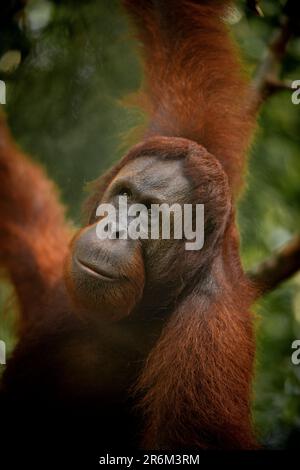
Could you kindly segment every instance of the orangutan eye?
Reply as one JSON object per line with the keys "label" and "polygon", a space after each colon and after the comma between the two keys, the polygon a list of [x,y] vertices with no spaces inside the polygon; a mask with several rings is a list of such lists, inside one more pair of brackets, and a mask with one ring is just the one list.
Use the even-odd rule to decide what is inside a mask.
{"label": "orangutan eye", "polygon": [[121,196],[129,198],[128,199],[132,197],[132,192],[129,188],[125,187],[122,187],[118,190],[117,195],[117,196]]}

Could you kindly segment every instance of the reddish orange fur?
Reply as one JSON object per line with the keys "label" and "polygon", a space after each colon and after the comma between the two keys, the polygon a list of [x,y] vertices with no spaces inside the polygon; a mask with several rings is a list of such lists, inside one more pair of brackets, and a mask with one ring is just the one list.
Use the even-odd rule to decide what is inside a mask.
{"label": "reddish orange fur", "polygon": [[[88,212],[101,198],[104,190],[122,167],[130,160],[150,155],[171,158],[186,158],[186,173],[198,189],[197,199],[205,203],[206,215],[212,214],[217,221],[217,228],[220,232],[218,243],[209,247],[206,239],[206,252],[195,253],[193,263],[200,269],[203,262],[206,276],[195,286],[188,297],[178,300],[178,306],[164,329],[158,342],[150,354],[134,390],[140,401],[140,408],[144,414],[146,426],[143,445],[147,448],[174,449],[181,447],[236,449],[250,449],[257,448],[251,414],[251,387],[255,347],[253,327],[253,317],[249,309],[255,297],[255,290],[245,275],[240,262],[238,237],[228,182],[216,159],[200,146],[184,139],[160,137],[155,137],[136,145],[106,176],[96,183],[96,192],[87,202]],[[230,212],[226,227],[222,227],[223,218],[226,211]]]}
{"label": "reddish orange fur", "polygon": [[234,194],[240,189],[244,172],[245,153],[248,147],[254,124],[254,116],[247,112],[247,103],[250,93],[248,84],[242,69],[236,48],[231,38],[224,18],[232,4],[230,0],[197,1],[193,0],[175,0],[171,2],[156,0],[122,0],[137,25],[137,35],[141,42],[145,66],[144,92],[138,99],[139,104],[143,105],[150,118],[150,124],[146,136],[160,135],[184,137],[198,142],[219,159],[228,175]]}
{"label": "reddish orange fur", "polygon": [[[148,447],[159,447],[163,443],[166,447],[189,446],[208,448],[254,448],[256,444],[252,429],[250,406],[254,345],[252,319],[249,309],[254,297],[252,288],[244,274],[239,260],[237,232],[233,215],[223,242],[222,252],[213,264],[211,276],[218,281],[214,299],[197,290],[178,307],[157,345],[151,353],[137,387],[142,396],[142,404],[148,425],[145,441]],[[133,18],[142,44],[145,63],[145,94],[138,98],[150,115],[150,125],[145,137],[158,135],[184,137],[197,142],[218,158],[227,174],[233,195],[241,189],[246,152],[254,126],[254,116],[247,113],[250,90],[224,19],[233,2],[227,0],[203,1],[176,0],[172,2],[124,0],[124,4]],[[157,155],[162,151],[162,142],[157,142]]]}
{"label": "reddish orange fur", "polygon": [[238,255],[238,247],[229,234],[233,229],[232,220],[226,231],[221,253],[213,260],[210,276],[214,294],[207,292],[200,283],[187,298],[182,301],[165,328],[159,342],[151,352],[135,390],[142,396],[141,404],[148,426],[145,436],[145,444],[147,448],[170,448],[187,447],[215,449],[252,449],[257,447],[253,429],[251,413],[251,387],[255,346],[253,327],[253,318],[249,308],[253,300],[253,291],[241,268]]}
{"label": "reddish orange fur", "polygon": [[[196,286],[187,298],[182,299],[149,357],[135,389],[140,399],[146,422],[145,445],[151,448],[199,447],[204,448],[252,448],[256,446],[252,430],[250,406],[254,346],[251,315],[248,309],[254,297],[252,288],[241,268],[238,251],[238,239],[234,218],[234,212],[231,208],[231,217],[217,247],[210,247],[212,256],[208,261],[206,284]],[[243,76],[237,54],[222,18],[232,2],[219,0],[205,1],[122,0],[137,24],[139,37],[143,44],[145,61],[145,87],[147,94],[142,100],[150,114],[150,125],[145,137],[155,137],[146,151],[158,156],[185,149],[186,143],[158,136],[189,138],[200,144],[219,160],[227,175],[233,194],[237,192],[241,185],[245,154],[253,127],[253,118],[247,114],[248,85]],[[68,249],[69,229],[63,219],[63,212],[58,203],[51,184],[46,180],[42,171],[27,161],[13,144],[2,120],[0,124],[0,239],[2,247],[1,262],[8,268],[18,293],[23,312],[23,323],[33,322],[36,309],[36,299],[31,292],[33,286],[38,289],[42,299],[51,293],[61,278],[63,260]],[[203,149],[204,160],[191,158],[189,162],[191,177],[201,174],[201,165],[209,167],[209,154]],[[126,159],[102,180],[104,188]],[[216,191],[225,184],[218,168],[216,172]],[[223,201],[231,207],[230,193],[224,189]],[[133,151],[130,158],[143,149],[143,143]],[[39,312],[43,304],[39,299]]]}
{"label": "reddish orange fur", "polygon": [[71,230],[65,220],[64,210],[58,201],[56,187],[49,180],[39,166],[30,162],[13,142],[3,117],[0,117],[0,231],[0,243],[1,247],[0,260],[1,264],[5,266],[15,286],[21,310],[21,329],[26,329],[31,323],[38,320],[37,315],[41,314],[41,307],[53,290],[61,280],[64,259],[67,253]]}

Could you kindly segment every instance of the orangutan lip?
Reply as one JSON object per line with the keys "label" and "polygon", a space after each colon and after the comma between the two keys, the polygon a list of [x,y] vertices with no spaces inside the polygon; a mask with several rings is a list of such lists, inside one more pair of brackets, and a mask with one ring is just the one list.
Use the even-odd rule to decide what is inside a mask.
{"label": "orangutan lip", "polygon": [[118,280],[118,278],[113,276],[109,273],[106,272],[102,270],[97,266],[97,267],[86,261],[83,261],[77,257],[76,256],[75,261],[80,267],[82,269],[85,271],[89,274],[100,279],[102,279],[106,281],[113,282]]}

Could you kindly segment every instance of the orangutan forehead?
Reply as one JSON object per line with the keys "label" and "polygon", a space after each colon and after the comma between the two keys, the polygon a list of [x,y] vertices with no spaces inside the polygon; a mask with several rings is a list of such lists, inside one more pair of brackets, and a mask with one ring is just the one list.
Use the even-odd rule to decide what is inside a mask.
{"label": "orangutan forehead", "polygon": [[183,165],[181,160],[162,160],[158,158],[145,156],[133,160],[126,164],[119,172],[112,181],[110,186],[123,183],[134,186],[137,190],[151,194],[156,195],[156,193],[164,193],[166,197],[170,197],[181,194],[186,195],[189,190],[190,185],[188,180],[183,173]]}

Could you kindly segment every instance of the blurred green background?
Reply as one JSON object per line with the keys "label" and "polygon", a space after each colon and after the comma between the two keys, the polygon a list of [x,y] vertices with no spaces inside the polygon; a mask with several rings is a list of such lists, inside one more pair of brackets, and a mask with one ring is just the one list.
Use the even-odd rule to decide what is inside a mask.
{"label": "blurred green background", "polygon": [[[35,159],[44,165],[61,190],[62,199],[68,207],[68,214],[76,223],[80,223],[80,207],[85,195],[83,186],[120,158],[124,149],[120,144],[124,133],[142,120],[139,115],[120,106],[120,98],[140,87],[141,71],[136,52],[136,44],[131,35],[117,0],[59,1],[31,0],[23,12],[18,14],[18,21],[10,22],[0,13],[0,78],[7,82],[7,112],[10,126],[18,143]],[[284,92],[275,96],[264,105],[259,122],[259,128],[249,159],[248,184],[239,206],[239,223],[241,232],[243,261],[247,269],[253,267],[300,230],[300,106],[292,105],[290,92]],[[262,441],[273,447],[283,447],[300,437],[300,368],[291,364],[291,344],[294,339],[300,339],[300,274],[261,300],[255,308],[258,315],[258,345],[254,416]],[[232,28],[248,65],[249,73],[253,73],[274,28],[278,25],[282,1],[265,0],[260,2],[266,17],[258,18],[246,10],[242,1]],[[4,277],[0,284],[0,339],[7,341],[9,352],[16,341],[13,332],[15,305],[11,302],[12,290]],[[290,79],[300,79],[300,38],[292,40],[283,63],[283,76]]]}

